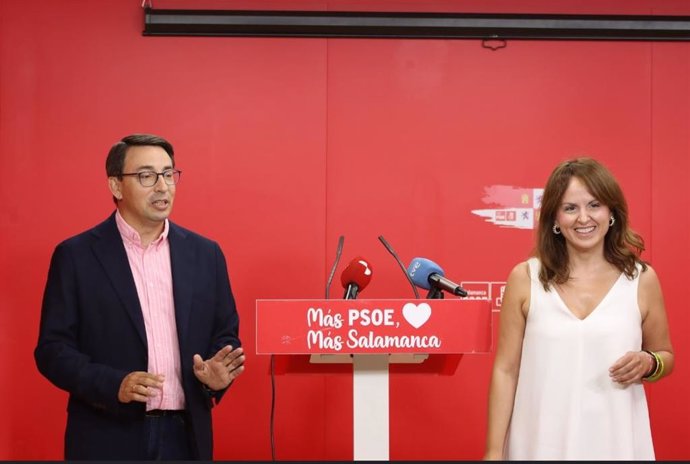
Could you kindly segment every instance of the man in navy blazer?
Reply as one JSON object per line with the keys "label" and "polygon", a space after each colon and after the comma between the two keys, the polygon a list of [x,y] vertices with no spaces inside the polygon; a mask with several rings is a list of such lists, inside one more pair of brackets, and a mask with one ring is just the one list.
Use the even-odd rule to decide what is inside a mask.
{"label": "man in navy blazer", "polygon": [[118,209],[102,223],[59,244],[53,253],[44,294],[38,343],[34,354],[39,371],[54,384],[69,393],[64,459],[207,460],[213,459],[212,409],[235,378],[243,372],[244,357],[238,336],[239,320],[229,282],[225,258],[217,243],[168,221],[180,172],[175,168],[173,146],[164,139],[147,133],[127,136],[111,148],[106,163],[109,186]]}

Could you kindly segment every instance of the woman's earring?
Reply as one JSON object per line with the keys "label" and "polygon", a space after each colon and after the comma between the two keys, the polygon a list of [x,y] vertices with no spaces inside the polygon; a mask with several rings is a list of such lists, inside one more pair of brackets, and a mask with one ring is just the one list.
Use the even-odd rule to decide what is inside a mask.
{"label": "woman's earring", "polygon": [[554,224],[553,228],[552,229],[553,233],[557,235],[561,234],[561,230],[558,224]]}
{"label": "woman's earring", "polygon": [[614,225],[615,221],[615,217],[612,215],[611,214],[609,222],[609,226],[612,227]]}

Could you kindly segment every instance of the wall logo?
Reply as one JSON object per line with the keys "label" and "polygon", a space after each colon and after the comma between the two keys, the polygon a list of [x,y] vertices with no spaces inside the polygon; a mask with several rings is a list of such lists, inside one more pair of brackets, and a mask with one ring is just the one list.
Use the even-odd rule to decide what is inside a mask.
{"label": "wall logo", "polygon": [[506,281],[495,281],[491,282],[485,281],[464,281],[460,283],[464,289],[468,292],[467,300],[479,300],[490,301],[492,310],[497,310],[501,308],[506,285]]}
{"label": "wall logo", "polygon": [[481,199],[484,204],[498,207],[491,209],[481,209],[471,210],[473,214],[484,217],[486,221],[505,228],[534,229],[538,220],[543,192],[543,188],[524,188],[500,185],[485,187],[485,196]]}

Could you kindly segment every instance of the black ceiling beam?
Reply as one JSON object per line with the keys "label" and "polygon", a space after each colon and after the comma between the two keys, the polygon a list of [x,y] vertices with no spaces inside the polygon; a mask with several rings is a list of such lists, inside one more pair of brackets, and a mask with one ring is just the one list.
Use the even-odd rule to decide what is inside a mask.
{"label": "black ceiling beam", "polygon": [[515,14],[362,12],[306,11],[193,10],[172,10],[145,8],[145,36],[220,36],[275,37],[366,38],[498,39],[563,40],[605,40],[690,41],[690,16],[616,15]]}

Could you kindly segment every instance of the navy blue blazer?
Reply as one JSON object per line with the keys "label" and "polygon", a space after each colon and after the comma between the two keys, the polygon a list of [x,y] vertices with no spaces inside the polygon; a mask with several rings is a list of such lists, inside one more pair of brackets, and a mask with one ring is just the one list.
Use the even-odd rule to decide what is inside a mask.
{"label": "navy blue blazer", "polygon": [[[113,213],[107,220],[93,228],[59,244],[52,255],[43,301],[39,337],[34,354],[39,371],[55,385],[69,393],[67,425],[65,435],[65,459],[146,459],[147,439],[144,426],[145,403],[122,404],[117,399],[119,387],[125,376],[132,371],[147,371],[147,342],[143,317],[127,255]],[[207,360],[225,345],[239,346],[239,320],[230,286],[225,258],[218,244],[170,222],[169,239],[175,309],[183,383],[191,435],[200,459],[212,460],[213,446],[211,409],[214,403],[211,396],[193,374],[193,355],[197,353]],[[217,392],[215,400],[219,401],[224,392]]]}

